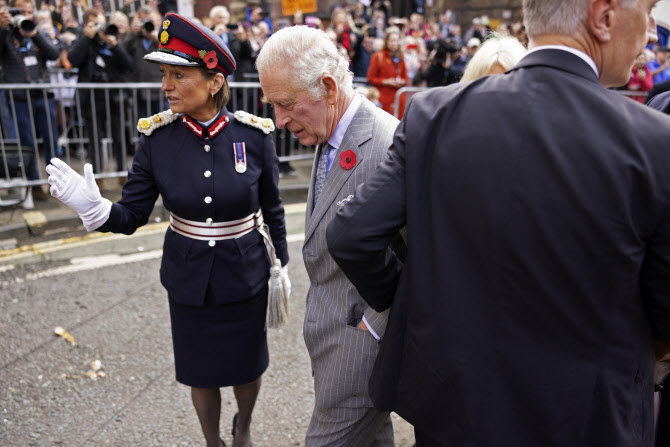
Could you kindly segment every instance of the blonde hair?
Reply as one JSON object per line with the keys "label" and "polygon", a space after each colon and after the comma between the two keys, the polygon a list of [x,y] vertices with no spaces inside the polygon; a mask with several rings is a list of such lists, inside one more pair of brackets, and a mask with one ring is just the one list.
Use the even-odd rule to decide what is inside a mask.
{"label": "blonde hair", "polygon": [[460,82],[467,82],[492,74],[497,65],[505,71],[512,68],[523,58],[527,51],[525,47],[514,37],[500,37],[494,33],[478,50],[467,65],[463,76]]}

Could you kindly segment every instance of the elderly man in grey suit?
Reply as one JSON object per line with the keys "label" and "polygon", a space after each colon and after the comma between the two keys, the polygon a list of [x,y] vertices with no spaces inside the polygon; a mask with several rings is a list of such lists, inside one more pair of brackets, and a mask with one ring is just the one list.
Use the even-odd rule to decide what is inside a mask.
{"label": "elderly man in grey suit", "polygon": [[307,298],[304,326],[304,338],[311,359],[315,385],[315,406],[306,437],[306,446],[393,446],[393,431],[389,413],[375,410],[368,394],[368,380],[386,327],[388,311],[378,313],[367,304],[337,266],[328,252],[325,236],[327,225],[342,205],[352,198],[356,187],[362,183],[374,172],[390,145],[398,120],[376,107],[352,88],[352,76],[347,62],[324,32],[307,27],[298,26],[283,29],[272,36],[263,47],[256,61],[265,101],[274,107],[277,127],[289,129],[304,145],[317,145],[307,203],[303,257],[311,283]]}

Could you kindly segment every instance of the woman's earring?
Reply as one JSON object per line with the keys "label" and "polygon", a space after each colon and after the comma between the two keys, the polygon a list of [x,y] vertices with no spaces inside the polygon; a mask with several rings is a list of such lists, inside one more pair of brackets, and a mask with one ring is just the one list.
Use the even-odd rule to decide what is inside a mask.
{"label": "woman's earring", "polygon": [[211,97],[214,98],[215,94],[213,93],[211,93]]}

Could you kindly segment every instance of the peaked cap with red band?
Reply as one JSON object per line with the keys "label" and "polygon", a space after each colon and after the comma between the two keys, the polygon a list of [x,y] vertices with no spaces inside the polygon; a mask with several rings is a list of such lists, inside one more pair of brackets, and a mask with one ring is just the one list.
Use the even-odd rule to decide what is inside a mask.
{"label": "peaked cap with red band", "polygon": [[189,20],[175,13],[167,13],[163,19],[159,33],[159,46],[158,50],[143,56],[146,61],[171,65],[190,66],[201,66],[216,70],[227,76],[232,74],[236,67],[234,58],[222,39],[211,30],[198,23]]}

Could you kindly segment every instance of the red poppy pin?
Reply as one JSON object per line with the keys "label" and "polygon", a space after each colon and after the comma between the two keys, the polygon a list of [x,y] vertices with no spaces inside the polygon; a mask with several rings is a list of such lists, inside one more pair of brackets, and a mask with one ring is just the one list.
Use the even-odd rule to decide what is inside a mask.
{"label": "red poppy pin", "polygon": [[202,58],[209,69],[213,69],[217,66],[218,62],[215,51],[213,50],[204,55]]}
{"label": "red poppy pin", "polygon": [[340,154],[340,164],[344,169],[349,170],[353,168],[356,164],[356,155],[352,150],[348,150]]}

